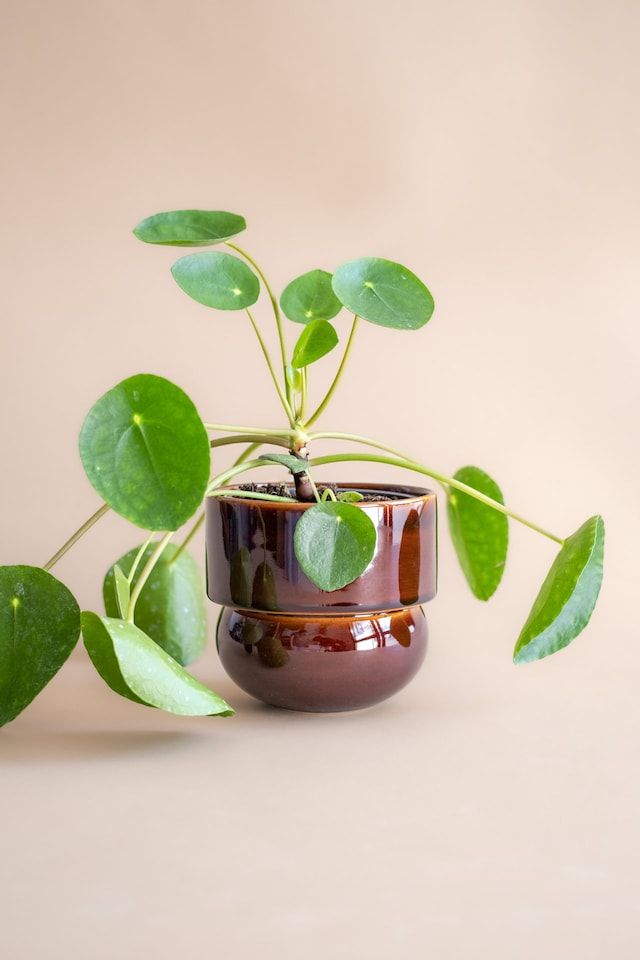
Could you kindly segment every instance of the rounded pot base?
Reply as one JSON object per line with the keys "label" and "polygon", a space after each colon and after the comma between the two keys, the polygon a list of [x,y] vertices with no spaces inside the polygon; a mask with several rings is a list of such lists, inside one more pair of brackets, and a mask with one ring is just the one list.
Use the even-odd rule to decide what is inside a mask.
{"label": "rounded pot base", "polygon": [[428,636],[426,617],[420,605],[402,610],[352,616],[321,616],[247,612],[224,607],[218,623],[217,642],[220,658],[227,673],[245,692],[267,704],[288,709],[309,712],[338,712],[360,709],[374,705],[397,693],[415,676],[425,658]]}

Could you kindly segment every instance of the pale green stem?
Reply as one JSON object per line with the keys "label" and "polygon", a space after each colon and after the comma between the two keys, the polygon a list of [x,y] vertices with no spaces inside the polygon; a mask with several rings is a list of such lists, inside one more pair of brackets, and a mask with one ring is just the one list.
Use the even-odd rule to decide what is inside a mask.
{"label": "pale green stem", "polygon": [[256,261],[242,248],[235,244],[227,241],[226,245],[237,252],[247,260],[254,268],[263,282],[272,306],[276,322],[282,362],[283,373],[287,395],[287,399],[290,400],[290,393],[286,375],[287,357],[281,316],[277,299],[263,271]]}
{"label": "pale green stem", "polygon": [[238,497],[244,499],[251,499],[290,503],[295,502],[294,498],[268,494],[258,492],[241,490],[230,488],[217,488],[209,492],[208,496],[213,497],[219,497],[223,496],[234,497]]}
{"label": "pale green stem", "polygon": [[[388,457],[370,454],[341,454],[315,458],[310,461],[312,466],[338,462],[378,462],[414,471],[436,480],[445,486],[451,487],[465,493],[497,511],[506,515],[561,545],[565,544],[564,540],[536,524],[530,521],[472,487],[413,461],[402,457]],[[340,439],[356,439],[351,435],[343,435]],[[357,438],[359,442],[370,442],[361,438]]]}
{"label": "pale green stem", "polygon": [[233,466],[227,470],[213,478],[209,485],[206,494],[207,495],[213,490],[225,484],[236,476],[251,469],[268,466],[273,467],[273,462],[257,459],[248,461]]}
{"label": "pale green stem", "polygon": [[287,396],[286,397],[276,375],[269,353],[263,338],[252,314],[248,307],[246,311],[258,340],[268,367],[275,387],[286,414],[292,426],[295,424],[295,418]]}
{"label": "pale green stem", "polygon": [[306,474],[310,484],[313,491],[314,496],[317,502],[321,502],[321,498],[319,492],[311,474],[307,469]]}
{"label": "pale green stem", "polygon": [[103,516],[109,511],[110,507],[105,503],[79,528],[72,535],[54,555],[44,564],[43,568],[46,572],[51,569],[86,532]]}
{"label": "pale green stem", "polygon": [[155,566],[174,533],[171,531],[165,534],[157,544],[154,550],[145,565],[131,594],[126,618],[129,622],[133,623],[136,604],[142,590]]}
{"label": "pale green stem", "polygon": [[321,415],[329,403],[339,383],[348,359],[359,320],[358,316],[354,314],[354,318],[351,330],[342,359],[334,379],[329,388],[324,398],[311,416],[304,425],[306,429],[315,422]]}
{"label": "pale green stem", "polygon": [[308,392],[307,368],[305,367],[301,370],[302,384],[299,409],[297,415],[297,419],[299,422],[303,422],[306,415]]}
{"label": "pale green stem", "polygon": [[321,496],[321,501],[324,502],[330,500],[337,503],[337,497],[333,491],[330,487],[326,487]]}
{"label": "pale green stem", "polygon": [[136,572],[143,556],[153,537],[153,533],[152,532],[139,549],[134,560],[128,575],[127,580],[130,586],[133,581]]}
{"label": "pale green stem", "polygon": [[234,433],[249,434],[261,437],[267,435],[271,435],[285,437],[291,437],[295,432],[292,428],[284,430],[275,428],[268,428],[223,424],[218,424],[204,423],[205,428],[212,431]]}
{"label": "pale green stem", "polygon": [[[253,445],[255,434],[240,434],[216,439],[209,442],[212,448],[226,445],[242,443],[249,443]],[[260,444],[268,444],[277,445],[289,449],[290,445],[290,441],[282,437],[265,434],[260,436]]]}
{"label": "pale green stem", "polygon": [[236,466],[240,464],[245,462],[251,455],[264,444],[261,442],[252,442],[234,462],[233,466]]}
{"label": "pale green stem", "polygon": [[203,511],[198,517],[180,545],[178,547],[170,561],[171,564],[175,563],[178,558],[188,545],[201,527],[205,519],[205,515]]}

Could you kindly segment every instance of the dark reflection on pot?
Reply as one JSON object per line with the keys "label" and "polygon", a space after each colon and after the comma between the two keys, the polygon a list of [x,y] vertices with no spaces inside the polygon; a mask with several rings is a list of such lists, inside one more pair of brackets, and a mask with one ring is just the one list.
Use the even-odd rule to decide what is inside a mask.
{"label": "dark reflection on pot", "polygon": [[273,570],[267,561],[263,560],[257,567],[253,578],[251,608],[259,610],[270,611],[278,610],[277,594],[276,583]]}
{"label": "dark reflection on pot", "polygon": [[420,541],[421,533],[420,526],[421,512],[416,509],[411,509],[405,521],[402,531],[398,567],[398,583],[400,600],[403,605],[411,606],[418,602],[420,587]]}
{"label": "dark reflection on pot", "polygon": [[229,588],[232,602],[240,607],[249,607],[251,603],[251,560],[249,550],[244,546],[235,551],[231,558],[229,569]]}

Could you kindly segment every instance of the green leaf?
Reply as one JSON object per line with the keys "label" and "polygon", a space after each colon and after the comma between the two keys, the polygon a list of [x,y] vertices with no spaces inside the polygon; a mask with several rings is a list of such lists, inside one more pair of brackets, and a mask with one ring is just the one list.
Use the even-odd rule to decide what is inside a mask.
{"label": "green leaf", "polygon": [[283,312],[292,321],[304,324],[317,319],[329,320],[338,314],[342,308],[342,304],[333,291],[331,274],[326,271],[318,269],[310,271],[298,277],[289,283],[281,295],[280,304]]}
{"label": "green leaf", "polygon": [[130,586],[127,577],[117,563],[110,571],[113,596],[113,610],[107,613],[112,616],[126,618],[128,614],[128,609],[130,598]]}
{"label": "green leaf", "polygon": [[242,216],[222,211],[178,210],[159,213],[142,220],[134,229],[134,235],[145,243],[181,246],[206,246],[225,241],[246,229],[246,221]]}
{"label": "green leaf", "polygon": [[430,318],[434,309],[434,301],[427,287],[407,268],[395,262],[379,258],[364,258],[344,263],[335,271],[332,282],[334,291],[344,306],[365,320],[388,327],[410,330],[421,328]]}
{"label": "green leaf", "polygon": [[603,576],[604,538],[604,523],[601,516],[597,515],[587,521],[565,541],[552,566],[540,590],[516,644],[513,658],[516,664],[537,660],[556,652],[566,646],[582,631],[589,621],[597,600]]}
{"label": "green leaf", "polygon": [[337,494],[338,501],[348,503],[355,503],[360,502],[364,500],[364,496],[360,493],[356,491],[347,490],[349,491],[343,491]]}
{"label": "green leaf", "polygon": [[376,542],[376,530],[369,516],[358,507],[339,502],[325,502],[313,506],[304,511],[295,528],[294,547],[296,558],[307,577],[322,590],[329,591],[337,590],[350,583],[362,574],[373,558]]}
{"label": "green leaf", "polygon": [[[179,547],[168,543],[153,569],[137,600],[134,615],[135,624],[174,659],[183,666],[193,662],[203,650],[207,639],[207,624],[202,577],[197,563],[186,550],[181,550],[176,559]],[[126,608],[119,607],[117,595],[118,570],[124,579],[129,573],[139,549],[133,549],[125,554],[106,574],[103,584],[103,595],[106,614],[110,617],[126,617]],[[144,566],[156,546],[151,543],[145,551],[132,582],[135,587]]]}
{"label": "green leaf", "polygon": [[192,298],[203,305],[222,310],[240,310],[252,305],[258,298],[260,290],[259,280],[247,264],[235,256],[219,252],[208,252],[187,255],[176,262],[172,268],[172,274],[180,288]]}
{"label": "green leaf", "polygon": [[297,369],[305,367],[329,353],[338,344],[338,337],[334,328],[328,321],[320,319],[310,322],[303,330],[295,345],[292,357],[292,366]]}
{"label": "green leaf", "polygon": [[49,573],[39,568],[22,565],[0,567],[0,727],[14,719],[42,690],[65,662],[76,644],[80,630],[80,611],[74,598],[67,588]]}
{"label": "green leaf", "polygon": [[308,466],[308,461],[292,454],[262,454],[257,459],[274,463],[286,467],[293,475],[306,472]]}
{"label": "green leaf", "polygon": [[210,449],[208,435],[191,400],[180,388],[164,378],[148,374],[140,374],[124,380],[101,397],[91,409],[82,426],[79,444],[81,459],[89,480],[99,494],[117,513],[146,530],[176,530],[193,514],[201,502],[208,482],[210,466]]}
{"label": "green leaf", "polygon": [[[451,537],[462,569],[472,591],[478,599],[488,600],[498,587],[504,570],[508,544],[508,522],[506,516],[461,491],[450,488],[447,501],[447,508]],[[454,478],[503,504],[504,500],[500,489],[493,479],[480,468],[466,465],[455,473]]]}
{"label": "green leaf", "polygon": [[84,642],[88,653],[99,674],[115,692],[133,701],[184,716],[230,715],[234,712],[223,699],[198,681],[135,625],[121,619],[101,617],[91,612],[83,612],[81,617]]}

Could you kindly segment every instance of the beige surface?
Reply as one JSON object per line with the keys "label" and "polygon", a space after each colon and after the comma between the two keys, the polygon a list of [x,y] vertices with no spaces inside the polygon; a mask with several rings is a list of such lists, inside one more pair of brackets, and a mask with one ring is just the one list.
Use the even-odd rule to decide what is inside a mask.
{"label": "beige surface", "polygon": [[[552,660],[515,670],[510,647],[554,551],[533,533],[515,528],[504,584],[489,606],[471,599],[443,536],[440,593],[430,610],[433,642],[423,674],[405,693],[373,712],[330,717],[285,714],[254,705],[226,681],[211,651],[196,670],[238,707],[233,721],[179,721],[119,700],[94,676],[81,651],[31,708],[0,734],[2,828],[0,954],[14,960],[176,956],[388,958],[635,958],[638,954],[637,574],[638,392],[637,226],[639,5],[634,2],[258,2],[2,2],[0,31],[2,81],[2,513],[1,562],[42,562],[97,505],[75,454],[80,419],[100,392],[139,369],[168,375],[188,389],[207,419],[270,424],[279,415],[243,316],[218,316],[185,299],[167,273],[176,252],[142,247],[129,234],[137,219],[159,209],[193,205],[236,209],[250,220],[245,242],[280,286],[305,269],[371,253],[403,260],[430,283],[438,309],[428,329],[407,336],[367,325],[357,343],[350,377],[323,425],[376,434],[445,471],[475,461],[497,476],[513,506],[563,533],[600,509],[608,524],[606,585],[592,625],[574,646]],[[56,568],[87,608],[98,605],[101,573],[138,535],[111,516]],[[383,477],[358,466],[341,477]],[[327,360],[315,384],[331,374]]]}

